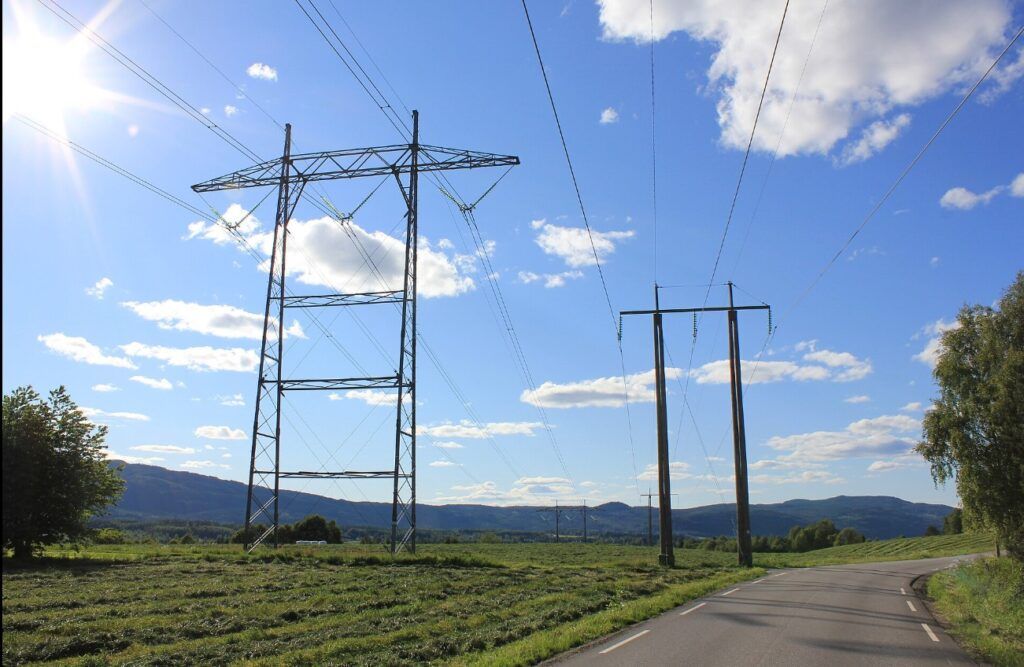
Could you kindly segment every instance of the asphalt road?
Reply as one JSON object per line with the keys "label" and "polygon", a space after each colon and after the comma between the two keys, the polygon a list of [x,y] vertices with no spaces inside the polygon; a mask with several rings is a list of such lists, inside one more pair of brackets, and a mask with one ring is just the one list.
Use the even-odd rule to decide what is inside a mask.
{"label": "asphalt road", "polygon": [[937,624],[910,586],[915,577],[952,565],[957,557],[911,561],[834,566],[772,571],[766,577],[722,590],[556,659],[558,665],[654,666],[659,665],[718,665],[732,667],[762,665],[823,665],[830,667],[853,665],[971,665],[975,664]]}

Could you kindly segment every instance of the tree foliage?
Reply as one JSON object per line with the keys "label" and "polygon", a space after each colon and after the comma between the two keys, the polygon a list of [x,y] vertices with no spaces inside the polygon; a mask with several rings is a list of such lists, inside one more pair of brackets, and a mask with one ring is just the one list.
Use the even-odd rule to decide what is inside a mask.
{"label": "tree foliage", "polygon": [[[342,533],[340,528],[334,520],[328,521],[320,515],[311,515],[293,524],[281,524],[278,528],[278,544],[289,544],[298,541],[323,541],[334,544],[342,541]],[[267,531],[267,526],[260,524],[251,525],[247,536],[244,527],[240,529],[230,538],[232,543],[251,543]],[[273,544],[273,537],[269,537],[267,542]]]}
{"label": "tree foliage", "polygon": [[994,529],[1015,559],[1024,560],[1024,272],[1020,272],[995,308],[975,305],[962,308],[957,317],[958,327],[944,333],[934,375],[940,390],[939,398],[923,420],[923,440],[915,449],[930,462],[933,479],[938,485],[954,478],[968,523]]}
{"label": "tree foliage", "polygon": [[954,508],[945,518],[944,516],[942,534],[947,535],[963,534],[963,511],[959,508]]}
{"label": "tree foliage", "polygon": [[104,457],[106,428],[90,423],[62,386],[51,392],[45,401],[30,387],[21,387],[2,397],[2,453],[3,547],[14,551],[15,558],[29,557],[42,546],[68,540],[76,540],[88,536],[87,521],[120,497],[125,484]]}

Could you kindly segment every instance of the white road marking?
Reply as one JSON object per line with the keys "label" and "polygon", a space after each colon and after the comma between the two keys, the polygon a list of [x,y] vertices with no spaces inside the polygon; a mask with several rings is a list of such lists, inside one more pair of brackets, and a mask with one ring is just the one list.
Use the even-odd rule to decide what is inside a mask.
{"label": "white road marking", "polygon": [[933,642],[940,642],[939,638],[937,637],[929,626],[929,625],[925,623],[921,623],[921,625],[928,635]]}
{"label": "white road marking", "polygon": [[904,588],[902,587],[901,586],[900,591],[902,595],[906,595],[906,592]]}
{"label": "white road marking", "polygon": [[706,605],[706,603],[702,602],[695,606],[683,611],[678,615],[682,616],[686,615]]}
{"label": "white road marking", "polygon": [[755,584],[760,583],[766,580],[766,578],[764,578],[757,580],[750,583]]}
{"label": "white road marking", "polygon": [[741,589],[738,588],[734,588],[736,589],[733,589],[721,594],[721,596],[727,596]]}
{"label": "white road marking", "polygon": [[650,632],[650,630],[644,630],[606,649],[599,652],[601,654],[605,654],[615,650],[620,647]]}
{"label": "white road marking", "polygon": [[778,577],[787,574],[787,572],[782,572],[772,575],[774,577]]}
{"label": "white road marking", "polygon": [[916,608],[911,600],[906,600],[906,602],[911,610],[912,611],[916,613],[917,609]]}

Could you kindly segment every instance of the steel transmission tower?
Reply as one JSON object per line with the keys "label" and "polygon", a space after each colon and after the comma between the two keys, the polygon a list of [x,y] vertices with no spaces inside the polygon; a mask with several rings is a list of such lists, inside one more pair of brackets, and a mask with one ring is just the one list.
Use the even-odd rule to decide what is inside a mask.
{"label": "steel transmission tower", "polygon": [[[291,150],[291,124],[286,125],[283,156],[192,186],[196,193],[277,185],[278,201],[271,254],[253,430],[245,522],[247,551],[270,539],[278,546],[280,480],[285,479],[392,479],[393,489],[390,548],[393,555],[405,548],[415,552],[416,504],[416,398],[418,175],[423,172],[519,165],[519,157],[419,144],[418,111],[413,111],[412,143],[292,155]],[[285,289],[288,225],[306,185],[311,182],[372,177],[393,175],[407,207],[403,289],[339,294],[289,295]],[[394,467],[381,470],[289,471],[281,469],[281,411],[284,392],[325,390],[338,391],[361,389],[397,389]],[[338,378],[288,378],[283,371],[284,316],[287,309],[358,306],[386,303],[401,304],[401,325],[396,372],[387,375]],[[257,523],[270,524],[262,534],[252,537],[249,530]]]}

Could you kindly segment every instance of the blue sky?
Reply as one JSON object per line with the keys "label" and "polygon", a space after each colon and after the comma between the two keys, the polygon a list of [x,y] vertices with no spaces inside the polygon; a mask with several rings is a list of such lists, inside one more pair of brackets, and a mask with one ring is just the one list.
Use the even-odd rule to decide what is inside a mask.
{"label": "blue sky", "polygon": [[[748,378],[745,399],[752,502],[870,493],[954,504],[954,489],[934,489],[925,464],[909,452],[935,389],[930,374],[936,336],[964,303],[993,303],[1022,267],[1024,241],[1024,48],[1018,43],[844,254],[803,299],[812,282],[1024,20],[1024,5],[999,2],[833,2],[791,6],[715,283],[734,280],[740,303],[772,303],[777,332],[769,342],[763,313],[741,315],[741,341]],[[426,357],[419,359],[420,502],[536,503],[620,500],[638,505],[651,484],[655,452],[650,321],[626,320],[623,341],[632,438],[627,421],[615,334],[519,3],[334,3],[358,40],[327,1],[315,3],[391,99],[420,110],[423,142],[517,155],[523,160],[479,206],[475,214],[537,388],[527,390],[494,313],[488,277],[461,218],[427,181],[421,197],[420,331],[471,407],[462,404]],[[18,120],[26,116],[205,210],[189,185],[245,167],[247,160],[36,3],[4,3],[3,388],[65,386],[96,421],[109,424],[108,448],[121,458],[242,480],[246,473],[266,274],[218,229],[59,145]],[[530,5],[614,309],[649,308],[657,279],[665,306],[700,306],[722,235],[784,3],[655,3],[657,202],[657,271],[655,276],[649,3],[636,0],[573,1]],[[277,2],[182,4],[147,0],[150,8],[244,91],[242,95],[141,3],[65,2],[64,7],[261,157],[279,155],[284,137],[271,118],[292,124],[298,151],[390,144],[401,139],[295,4]],[[689,317],[667,318],[674,487],[682,507],[730,500],[733,489],[724,316],[702,319],[694,346]],[[313,392],[286,404],[284,467],[378,467],[389,461],[394,405],[378,394],[334,397]],[[307,202],[295,213],[289,284],[298,292],[330,284],[375,287],[344,232]],[[360,322],[328,310],[318,314],[322,324],[366,369],[388,373],[398,347],[394,313],[363,310]],[[337,376],[353,367],[306,313],[286,323],[285,375]],[[389,182],[355,215],[353,231],[390,266],[395,262],[401,198]],[[388,500],[387,482],[297,482],[290,487],[357,500]],[[230,221],[238,221],[266,192],[215,193],[207,200]],[[339,210],[351,210],[377,183],[367,181],[322,188]],[[273,225],[273,195],[240,228],[257,249]],[[450,174],[466,199],[484,191],[501,172]],[[723,304],[727,292],[713,286],[708,303]],[[555,443],[544,433],[538,406],[547,413]]]}

